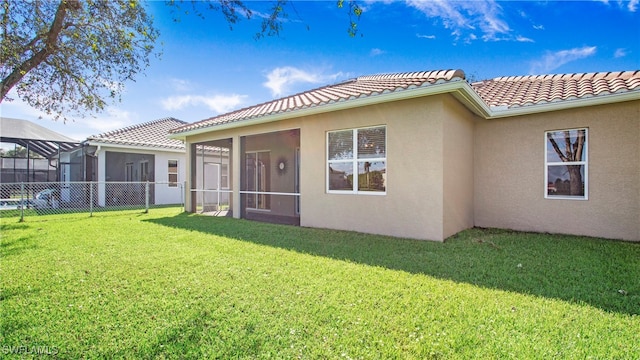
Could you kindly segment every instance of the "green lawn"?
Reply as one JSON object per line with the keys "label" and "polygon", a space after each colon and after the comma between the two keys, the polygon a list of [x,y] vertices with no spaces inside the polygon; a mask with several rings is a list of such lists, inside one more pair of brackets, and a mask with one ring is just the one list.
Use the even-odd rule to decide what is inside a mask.
{"label": "green lawn", "polygon": [[42,348],[60,358],[235,358],[426,359],[515,358],[640,359],[640,244],[575,237],[475,229],[463,232],[443,244],[345,232],[274,225],[231,219],[182,214],[178,208],[152,209],[147,215],[137,211],[27,217],[22,224],[15,218],[0,218],[2,237],[0,249],[0,355],[31,356]]}

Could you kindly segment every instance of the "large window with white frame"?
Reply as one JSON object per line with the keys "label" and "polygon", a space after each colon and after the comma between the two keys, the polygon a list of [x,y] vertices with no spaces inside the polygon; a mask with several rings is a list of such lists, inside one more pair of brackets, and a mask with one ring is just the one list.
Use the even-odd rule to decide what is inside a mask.
{"label": "large window with white frame", "polygon": [[546,181],[545,198],[575,199],[586,200],[588,197],[588,128],[578,128],[576,129],[545,131],[545,177]]}
{"label": "large window with white frame", "polygon": [[359,194],[386,194],[387,169],[386,148],[386,126],[370,127],[327,132],[327,192],[332,193]]}

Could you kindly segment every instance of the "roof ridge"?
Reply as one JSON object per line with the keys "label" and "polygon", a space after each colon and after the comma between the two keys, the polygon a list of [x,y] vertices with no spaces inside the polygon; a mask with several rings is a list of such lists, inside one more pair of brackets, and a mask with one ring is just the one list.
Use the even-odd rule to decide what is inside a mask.
{"label": "roof ridge", "polygon": [[371,75],[367,75],[361,76],[356,78],[356,80],[361,80],[366,81],[370,80],[393,79],[405,79],[428,78],[440,78],[449,76],[448,80],[450,80],[457,77],[462,79],[466,78],[464,71],[460,69],[455,70],[453,69],[449,69],[447,70],[419,71],[415,72],[386,73],[375,74]]}
{"label": "roof ridge", "polygon": [[632,70],[630,71],[620,71],[598,72],[570,73],[565,73],[529,75],[509,76],[496,77],[496,78],[484,80],[485,81],[515,81],[538,80],[574,80],[587,79],[591,80],[604,79],[618,79],[622,76],[634,77],[636,74],[640,74],[640,70]]}

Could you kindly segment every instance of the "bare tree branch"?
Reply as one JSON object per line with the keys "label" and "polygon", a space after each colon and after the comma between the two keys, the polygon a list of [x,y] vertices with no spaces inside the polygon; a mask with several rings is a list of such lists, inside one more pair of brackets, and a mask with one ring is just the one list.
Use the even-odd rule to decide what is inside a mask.
{"label": "bare tree branch", "polygon": [[552,133],[547,133],[547,137],[551,143],[554,149],[560,158],[563,162],[567,162],[570,161],[563,153],[556,142],[553,138]]}

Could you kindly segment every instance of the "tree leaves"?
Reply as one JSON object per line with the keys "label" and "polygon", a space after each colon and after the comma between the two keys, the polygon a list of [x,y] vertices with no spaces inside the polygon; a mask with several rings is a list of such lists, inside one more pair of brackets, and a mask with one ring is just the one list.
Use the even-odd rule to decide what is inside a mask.
{"label": "tree leaves", "polygon": [[83,115],[104,109],[107,99],[119,97],[123,87],[114,85],[132,79],[149,66],[149,58],[154,52],[155,42],[159,35],[145,9],[138,1],[128,0],[98,1],[78,1],[64,0],[59,2],[45,1],[3,2],[0,24],[5,34],[2,39],[2,62],[0,66],[2,93],[1,102],[14,87],[18,97],[33,107],[46,113],[65,120],[74,115]]}
{"label": "tree leaves", "polygon": [[[123,89],[123,83],[134,78],[148,67],[152,55],[160,55],[154,48],[159,33],[141,2],[137,0],[68,0],[52,1],[31,0],[11,1],[3,0],[0,9],[0,27],[3,35],[0,41],[0,103],[5,100],[12,101],[7,95],[13,88],[18,97],[34,108],[65,121],[74,116],[80,116],[102,110],[109,99],[119,99]],[[254,12],[241,0],[211,0],[206,2],[209,10],[221,12],[231,28],[243,17],[252,18]],[[267,16],[262,15],[261,29],[254,37],[279,36],[287,16],[286,7],[288,0],[276,0]],[[338,7],[347,9],[349,20],[348,34],[353,37],[358,33],[357,22],[363,12],[355,1],[338,0]],[[168,5],[181,12],[182,0],[168,0]],[[204,19],[204,14],[197,5],[202,2],[191,1],[194,13]]]}

